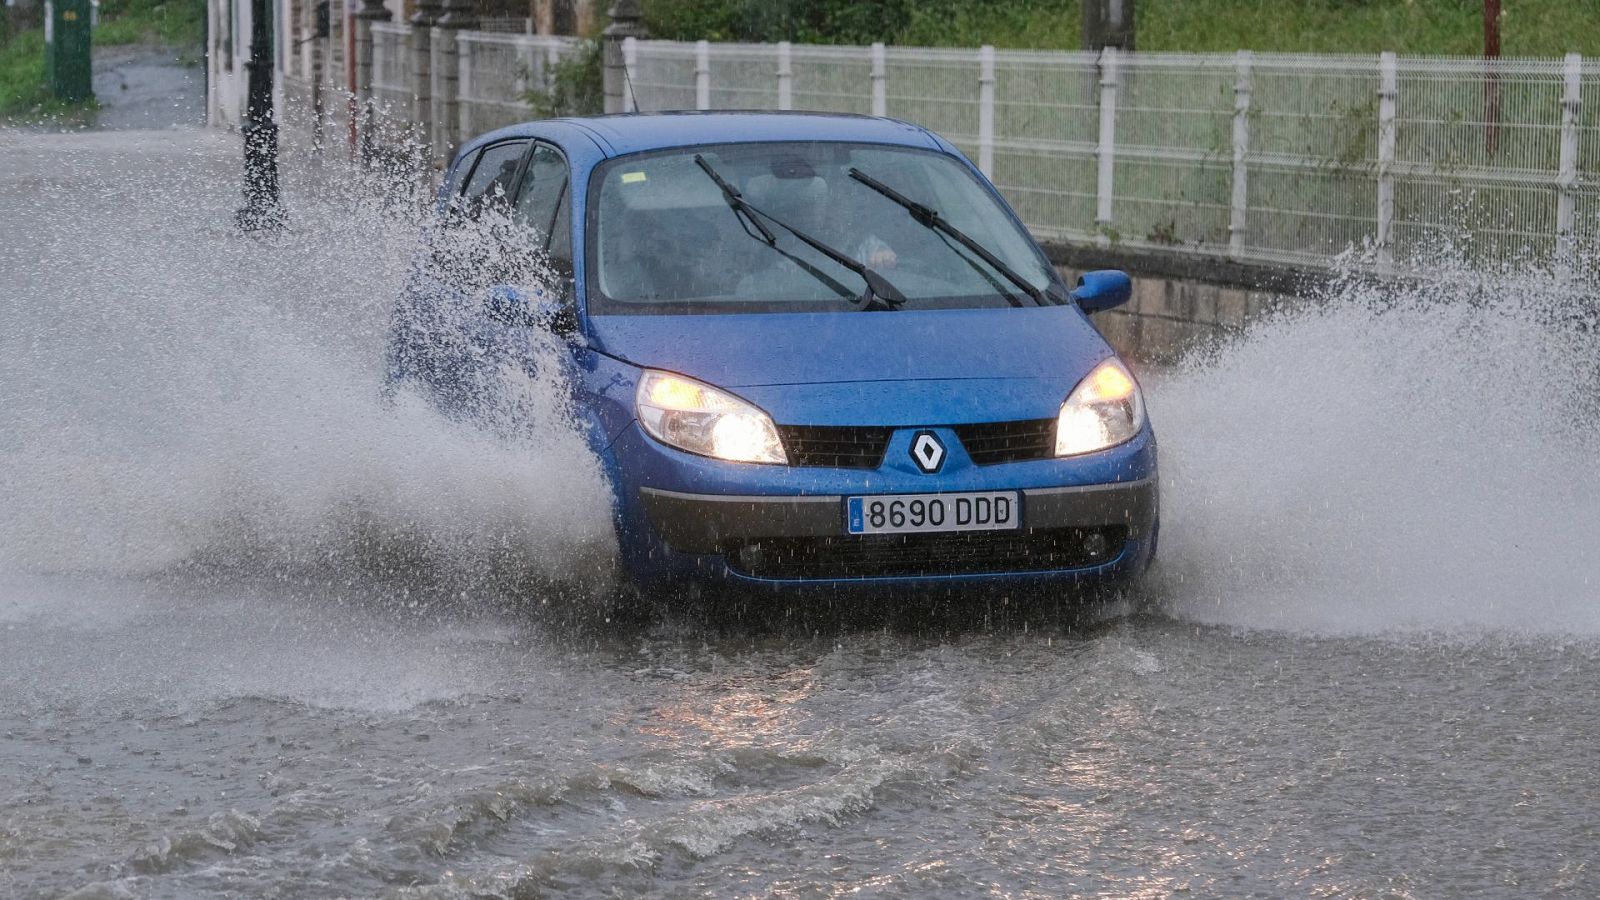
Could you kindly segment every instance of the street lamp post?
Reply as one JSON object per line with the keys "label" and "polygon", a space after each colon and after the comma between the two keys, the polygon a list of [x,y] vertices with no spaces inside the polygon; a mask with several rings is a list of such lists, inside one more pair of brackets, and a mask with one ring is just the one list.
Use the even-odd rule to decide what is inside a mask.
{"label": "street lamp post", "polygon": [[246,116],[242,131],[244,136],[244,188],[245,206],[237,213],[237,225],[243,231],[257,231],[281,228],[285,224],[286,214],[280,198],[277,163],[278,147],[278,129],[273,116],[271,41],[268,0],[252,0],[251,56],[246,65],[248,76]]}

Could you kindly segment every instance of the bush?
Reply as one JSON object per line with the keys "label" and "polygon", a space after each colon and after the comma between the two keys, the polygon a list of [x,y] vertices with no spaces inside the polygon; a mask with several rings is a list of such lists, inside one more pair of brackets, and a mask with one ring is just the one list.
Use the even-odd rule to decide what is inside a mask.
{"label": "bush", "polygon": [[581,43],[577,51],[554,64],[548,71],[547,88],[530,90],[525,97],[540,118],[593,115],[603,112],[603,59],[602,46],[599,40],[590,39]]}
{"label": "bush", "polygon": [[[870,43],[902,32],[912,19],[913,4],[906,0],[731,0],[654,0],[646,5],[646,24],[653,36],[681,40],[699,39],[768,42],[782,40],[821,43]],[[952,0],[934,0],[943,6]]]}

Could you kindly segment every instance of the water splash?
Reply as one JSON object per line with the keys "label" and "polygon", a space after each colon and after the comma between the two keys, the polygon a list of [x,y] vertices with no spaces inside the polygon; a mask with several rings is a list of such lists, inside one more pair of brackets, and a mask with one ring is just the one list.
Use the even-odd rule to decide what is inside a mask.
{"label": "water splash", "polygon": [[1497,630],[1600,634],[1600,563],[1593,550],[1600,531],[1600,440],[1596,433],[1600,346],[1590,283],[1516,271],[1484,274],[1446,266],[1452,277],[1410,285],[1380,285],[1347,276],[1305,307],[1271,316],[1225,346],[1192,356],[1156,385],[1150,402],[1163,439],[1163,557],[1153,585],[1175,614],[1200,621],[1328,632]]}
{"label": "water splash", "polygon": [[385,402],[380,392],[390,311],[411,259],[426,204],[337,164],[285,166],[292,228],[273,237],[245,238],[229,227],[238,195],[236,147],[222,135],[118,135],[114,146],[90,136],[36,137],[7,150],[13,173],[0,180],[0,241],[10,248],[4,274],[9,288],[0,351],[0,571],[141,574],[201,563],[272,572],[361,563],[401,577],[450,575],[474,584],[486,572],[590,576],[610,558],[608,489],[569,416],[559,383],[514,369],[498,370],[500,393],[525,429],[492,433],[445,420],[417,397]]}

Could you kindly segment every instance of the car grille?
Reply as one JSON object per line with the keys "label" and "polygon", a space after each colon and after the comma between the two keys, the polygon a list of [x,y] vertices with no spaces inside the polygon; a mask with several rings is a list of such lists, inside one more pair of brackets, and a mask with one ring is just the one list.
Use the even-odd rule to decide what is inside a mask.
{"label": "car grille", "polygon": [[728,564],[737,572],[754,577],[785,579],[843,579],[885,577],[906,577],[1049,571],[1090,567],[1112,561],[1121,554],[1127,538],[1126,526],[1108,526],[1095,528],[1064,528],[1032,531],[915,535],[885,535],[778,538],[736,542],[728,547]]}
{"label": "car grille", "polygon": [[953,427],[962,445],[975,464],[980,466],[1028,460],[1046,459],[1054,456],[1056,419],[1043,419],[959,425]]}
{"label": "car grille", "polygon": [[778,430],[790,464],[796,466],[875,469],[881,465],[893,428],[877,426],[809,426],[779,425]]}
{"label": "car grille", "polygon": [[[793,466],[874,469],[881,465],[894,428],[875,426],[815,426],[779,425],[778,430],[790,462]],[[976,465],[982,466],[1011,462],[1052,458],[1054,454],[1056,419],[1041,419],[959,425],[953,427],[963,447]]]}

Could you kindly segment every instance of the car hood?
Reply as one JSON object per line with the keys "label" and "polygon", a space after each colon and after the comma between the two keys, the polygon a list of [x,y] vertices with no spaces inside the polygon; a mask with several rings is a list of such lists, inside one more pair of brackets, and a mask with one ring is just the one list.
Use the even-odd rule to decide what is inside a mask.
{"label": "car hood", "polygon": [[725,387],[853,382],[1081,376],[1111,352],[1096,330],[1075,307],[851,313],[599,316],[590,318],[591,345],[599,351],[640,366],[670,370]]}
{"label": "car hood", "polygon": [[767,409],[780,423],[913,425],[1021,419],[1054,416],[1066,393],[1112,350],[1077,308],[1058,307],[856,313],[600,316],[590,318],[590,340],[594,349],[639,366],[670,370],[730,389]]}

